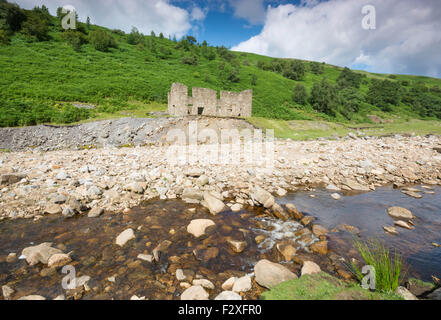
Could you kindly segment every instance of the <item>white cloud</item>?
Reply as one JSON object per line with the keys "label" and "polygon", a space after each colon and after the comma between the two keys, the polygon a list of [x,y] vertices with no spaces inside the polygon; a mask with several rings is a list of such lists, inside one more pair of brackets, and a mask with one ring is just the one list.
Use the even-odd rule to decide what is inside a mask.
{"label": "white cloud", "polygon": [[133,26],[137,27],[142,33],[149,34],[153,30],[157,33],[162,32],[166,35],[175,35],[178,37],[185,36],[192,27],[191,20],[202,21],[205,17],[204,12],[198,8],[200,13],[195,7],[191,13],[186,10],[170,4],[168,0],[96,0],[92,1],[84,0],[54,0],[50,1],[38,0],[15,0],[19,5],[28,9],[45,4],[50,10],[52,14],[55,14],[56,8],[69,4],[73,5],[76,8],[81,20],[85,20],[88,15],[91,19],[92,23],[105,26],[111,28],[116,28],[129,32]]}
{"label": "white cloud", "polygon": [[[438,0],[387,0],[331,0],[319,3],[315,0],[304,0],[297,6],[290,4],[268,8],[263,29],[260,34],[236,46],[232,50],[252,52],[277,57],[287,57],[319,61],[344,66],[366,65],[366,69],[376,72],[421,74],[441,77],[441,7]],[[364,16],[361,12],[362,7],[368,4],[375,5],[377,16],[376,20],[377,26],[376,30],[363,30],[361,23]]]}
{"label": "white cloud", "polygon": [[205,20],[206,16],[206,11],[204,11],[200,8],[198,7],[194,7],[191,12],[191,18],[192,20],[201,21]]}
{"label": "white cloud", "polygon": [[242,18],[246,20],[252,24],[259,24],[263,22],[265,18],[265,9],[264,0],[229,0],[229,2],[234,11],[234,15],[237,17]]}

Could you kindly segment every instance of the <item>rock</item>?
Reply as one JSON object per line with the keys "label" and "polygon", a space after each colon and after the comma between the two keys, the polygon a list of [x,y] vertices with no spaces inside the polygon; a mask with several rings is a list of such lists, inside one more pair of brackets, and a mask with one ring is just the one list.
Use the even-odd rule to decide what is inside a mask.
{"label": "rock", "polygon": [[1,176],[0,177],[0,185],[10,185],[15,184],[26,178],[26,175],[20,174],[5,174]]}
{"label": "rock", "polygon": [[91,186],[87,191],[87,196],[91,198],[92,199],[96,199],[100,198],[103,194],[103,192],[99,187],[95,186]]}
{"label": "rock", "polygon": [[252,286],[251,277],[247,275],[247,276],[242,277],[235,280],[232,290],[234,292],[238,293],[242,292],[246,292],[250,290]]}
{"label": "rock", "polygon": [[135,235],[133,229],[129,228],[122,232],[116,239],[116,244],[122,247],[129,241],[133,239],[135,239]]}
{"label": "rock", "polygon": [[26,260],[31,266],[40,263],[47,265],[49,260],[53,255],[58,254],[62,254],[63,252],[56,248],[51,247],[52,243],[42,243],[42,244],[35,246],[25,248],[22,252],[22,256],[26,257]]}
{"label": "rock", "polygon": [[139,259],[150,263],[153,262],[154,258],[152,255],[140,254],[136,257]]}
{"label": "rock", "polygon": [[238,294],[232,291],[223,291],[214,299],[217,300],[224,301],[231,300],[242,300],[242,297]]}
{"label": "rock", "polygon": [[251,191],[250,196],[253,201],[258,204],[265,207],[266,208],[270,208],[274,205],[275,201],[274,197],[268,192],[265,190],[257,186],[255,186]]}
{"label": "rock", "polygon": [[408,223],[401,220],[397,220],[399,221],[395,221],[394,224],[397,226],[410,230],[414,229],[414,227],[410,226]]}
{"label": "rock", "polygon": [[326,255],[328,251],[328,241],[318,241],[320,242],[313,243],[310,247],[311,251],[315,253],[321,254],[322,255]]}
{"label": "rock", "polygon": [[97,207],[93,207],[95,208],[92,208],[88,214],[88,217],[91,218],[96,218],[100,216],[104,213],[104,209]]}
{"label": "rock", "polygon": [[200,169],[189,169],[184,172],[185,175],[190,177],[194,177],[196,178],[202,176],[204,173],[204,171]]}
{"label": "rock", "polygon": [[383,228],[385,231],[386,232],[393,235],[398,235],[398,233],[395,227],[391,227],[385,226]]}
{"label": "rock", "polygon": [[277,191],[277,195],[280,197],[282,197],[286,196],[287,192],[285,189],[281,188],[280,187]]}
{"label": "rock", "polygon": [[283,221],[287,221],[289,218],[288,214],[285,211],[279,204],[275,203],[274,203],[272,207],[272,212],[274,216]]}
{"label": "rock", "polygon": [[75,199],[71,199],[69,202],[69,207],[77,213],[82,212],[89,210],[89,208],[85,205],[84,205],[79,201]]}
{"label": "rock", "polygon": [[240,253],[244,251],[247,246],[247,242],[244,241],[228,240],[228,243],[231,249],[236,253]]}
{"label": "rock", "polygon": [[9,300],[14,293],[15,291],[13,289],[6,285],[3,285],[2,288],[2,293],[5,300]]}
{"label": "rock", "polygon": [[289,215],[293,218],[297,220],[301,220],[303,218],[303,214],[299,212],[295,205],[291,203],[289,203],[285,205],[285,206],[287,210]]}
{"label": "rock", "polygon": [[19,300],[46,300],[46,298],[42,296],[38,295],[28,295],[30,296],[25,296],[18,299]]}
{"label": "rock", "polygon": [[62,209],[60,205],[56,204],[50,204],[45,207],[44,212],[46,214],[54,215],[56,214],[60,214],[62,213]]}
{"label": "rock", "polygon": [[235,204],[230,208],[232,212],[240,212],[242,209],[242,205],[238,203]]}
{"label": "rock", "polygon": [[215,286],[214,285],[211,281],[204,279],[196,279],[192,281],[193,286],[200,286],[207,289],[212,290],[214,290]]}
{"label": "rock", "polygon": [[238,279],[235,277],[231,277],[222,284],[222,289],[226,291],[228,291],[232,290],[233,287],[235,282]]}
{"label": "rock", "polygon": [[205,235],[205,232],[208,227],[215,226],[215,224],[212,220],[206,219],[195,219],[197,220],[192,220],[188,226],[187,227],[187,232],[191,234],[195,237],[197,238],[202,236]]}
{"label": "rock", "polygon": [[159,263],[160,259],[161,254],[166,253],[169,247],[171,246],[172,242],[168,240],[164,240],[153,249],[152,253],[155,261]]}
{"label": "rock", "polygon": [[140,184],[142,183],[134,182],[125,187],[125,190],[135,193],[139,194],[143,194],[144,192],[144,187]]}
{"label": "rock", "polygon": [[208,184],[209,182],[209,178],[205,175],[200,176],[196,181],[196,184],[200,186],[204,186]]}
{"label": "rock", "polygon": [[209,295],[205,290],[203,287],[198,285],[199,286],[192,286],[184,291],[181,295],[181,300],[208,300],[209,296]]}
{"label": "rock", "polygon": [[404,219],[406,220],[415,218],[415,217],[410,210],[400,207],[391,207],[387,209],[387,213],[393,218],[400,219]]}
{"label": "rock", "polygon": [[416,199],[421,199],[423,196],[421,194],[411,191],[402,191],[402,193],[407,195],[408,196],[412,197]]}
{"label": "rock", "polygon": [[219,253],[219,249],[215,247],[210,247],[206,249],[198,249],[193,251],[194,254],[197,260],[205,262],[205,263],[212,259],[216,258],[217,257]]}
{"label": "rock", "polygon": [[266,237],[262,235],[259,235],[255,237],[255,241],[257,245],[258,243],[258,245],[264,241],[265,241]]}
{"label": "rock", "polygon": [[302,225],[307,226],[313,221],[315,220],[315,217],[309,216],[305,216],[301,221]]}
{"label": "rock", "polygon": [[56,175],[55,179],[58,180],[62,181],[67,180],[68,176],[69,177],[66,172],[62,171],[61,171]]}
{"label": "rock", "polygon": [[254,266],[254,271],[256,282],[260,285],[266,288],[270,288],[282,282],[292,279],[296,279],[298,277],[285,267],[279,264],[273,263],[267,260],[261,260]]}
{"label": "rock", "polygon": [[422,281],[414,278],[409,278],[406,284],[407,289],[414,295],[416,296],[420,296],[425,294],[431,291],[436,287],[433,283],[425,282]]}
{"label": "rock", "polygon": [[335,193],[331,194],[331,197],[335,200],[340,200],[341,198],[341,197],[338,193]]}
{"label": "rock", "polygon": [[17,259],[17,254],[15,253],[9,253],[6,259],[7,264],[8,263],[12,263],[16,261]]}
{"label": "rock", "polygon": [[277,244],[276,247],[277,249],[284,258],[285,261],[291,261],[295,255],[296,254],[296,250],[292,245],[288,244],[280,243],[281,244]]}
{"label": "rock", "polygon": [[311,261],[304,261],[303,266],[301,270],[301,276],[306,275],[308,275],[321,272],[321,268],[315,263]]}
{"label": "rock", "polygon": [[225,210],[226,208],[225,204],[220,200],[214,196],[210,193],[209,192],[205,192],[203,196],[204,197],[204,201],[211,214],[216,215],[221,212]]}
{"label": "rock", "polygon": [[74,216],[75,215],[75,211],[71,208],[68,206],[63,209],[62,214],[65,218],[70,218]]}
{"label": "rock", "polygon": [[65,300],[65,296],[62,294],[60,295],[59,295],[52,300],[56,301],[61,301]]}
{"label": "rock", "polygon": [[341,191],[341,189],[333,184],[329,184],[326,188],[327,190],[332,191]]}
{"label": "rock", "polygon": [[191,188],[187,188],[183,190],[182,199],[187,200],[193,200],[200,201],[204,199],[203,195],[199,190]]}
{"label": "rock", "polygon": [[327,235],[329,231],[325,228],[319,225],[315,224],[314,224],[312,228],[312,230],[313,234],[317,237],[319,237],[323,235]]}
{"label": "rock", "polygon": [[432,246],[437,247],[441,247],[441,245],[437,243],[433,242],[432,245]]}
{"label": "rock", "polygon": [[409,290],[401,286],[399,286],[395,291],[395,293],[404,298],[404,300],[418,300]]}
{"label": "rock", "polygon": [[369,186],[365,185],[363,185],[359,183],[354,180],[350,179],[346,179],[342,184],[346,186],[352,190],[357,191],[370,191],[370,190]]}
{"label": "rock", "polygon": [[441,300],[441,288],[439,288],[426,296],[428,297],[426,298],[433,300]]}
{"label": "rock", "polygon": [[66,196],[65,196],[61,194],[57,194],[52,198],[52,202],[56,204],[64,204],[67,200]]}
{"label": "rock", "polygon": [[68,254],[59,253],[61,254],[55,254],[50,257],[48,261],[48,266],[49,268],[53,267],[56,268],[61,267],[71,262],[72,261]]}
{"label": "rock", "polygon": [[135,295],[134,295],[130,298],[130,300],[134,300],[134,301],[138,300],[139,301],[143,301],[147,299],[143,296],[144,297],[139,297]]}
{"label": "rock", "polygon": [[[337,230],[340,231],[346,231],[356,235],[360,234],[360,230],[357,227],[346,224],[341,224],[337,226]],[[333,232],[335,232],[334,229]]]}
{"label": "rock", "polygon": [[190,282],[192,281],[194,276],[194,272],[192,270],[188,270],[178,269],[176,271],[176,277],[178,281],[186,281]]}

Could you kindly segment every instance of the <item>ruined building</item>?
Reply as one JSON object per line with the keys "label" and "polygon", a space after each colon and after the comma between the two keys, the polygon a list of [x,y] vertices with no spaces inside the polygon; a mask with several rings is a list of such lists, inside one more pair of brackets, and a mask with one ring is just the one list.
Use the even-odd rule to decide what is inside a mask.
{"label": "ruined building", "polygon": [[221,91],[220,94],[220,99],[217,99],[217,91],[205,88],[192,88],[192,96],[188,96],[188,87],[179,83],[173,83],[170,91],[168,95],[168,111],[170,115],[180,116],[193,115],[218,116],[221,117],[251,117],[252,113],[252,90],[247,90],[239,93],[235,92]]}

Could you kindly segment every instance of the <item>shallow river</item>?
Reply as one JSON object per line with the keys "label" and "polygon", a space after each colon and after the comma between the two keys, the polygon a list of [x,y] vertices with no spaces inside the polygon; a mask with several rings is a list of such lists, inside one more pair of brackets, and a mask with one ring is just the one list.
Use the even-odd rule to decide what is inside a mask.
{"label": "shallow river", "polygon": [[[127,215],[107,213],[95,220],[84,216],[71,219],[48,216],[37,222],[22,220],[0,222],[0,285],[9,284],[16,292],[13,298],[36,293],[51,299],[65,292],[60,284],[64,276],[60,270],[50,270],[40,265],[29,267],[23,259],[8,264],[5,257],[13,251],[19,256],[24,248],[44,242],[51,242],[66,253],[73,251],[71,265],[75,267],[77,277],[87,275],[92,278],[88,284],[91,290],[82,294],[83,299],[128,299],[133,295],[144,296],[148,299],[177,299],[182,291],[174,275],[176,268],[187,269],[214,283],[216,287],[213,296],[220,292],[222,283],[231,276],[240,276],[253,272],[253,266],[258,260],[265,258],[275,261],[280,259],[273,245],[281,239],[297,240],[293,233],[303,227],[299,223],[292,221],[284,223],[263,217],[263,209],[246,208],[240,213],[225,212],[213,218],[204,207],[184,204],[180,201],[149,201],[134,209]],[[431,242],[441,243],[441,188],[433,188],[434,194],[424,194],[422,199],[411,198],[390,187],[383,187],[374,192],[355,195],[345,195],[338,201],[332,199],[328,191],[319,190],[292,194],[278,201],[282,203],[292,202],[304,213],[317,217],[317,223],[331,229],[342,223],[360,228],[362,238],[375,237],[379,238],[392,248],[397,248],[405,256],[410,275],[415,275],[424,280],[430,280],[432,275],[441,276],[441,248],[432,247]],[[382,226],[393,225],[393,220],[386,214],[386,208],[395,205],[410,209],[416,217],[414,230],[397,229],[400,235],[392,236],[384,234]],[[345,232],[330,233],[330,249],[343,256],[357,256],[352,247],[352,234]],[[192,219],[212,219],[217,227],[204,238],[196,240],[185,230]],[[137,259],[138,253],[151,254],[153,249],[164,240],[171,240],[171,245],[161,258],[160,263],[151,263]],[[127,228],[135,229],[136,239],[122,248],[115,245],[115,237]],[[227,244],[228,239],[246,241],[248,245],[244,252],[238,254],[233,252]],[[253,290],[246,293],[244,298],[257,299],[262,290],[253,285]],[[263,235],[268,239],[258,246],[254,240],[257,235]],[[288,264],[293,272],[299,272],[300,265]],[[304,251],[304,244],[298,243],[298,252]],[[108,281],[108,277],[115,277],[115,282]]]}

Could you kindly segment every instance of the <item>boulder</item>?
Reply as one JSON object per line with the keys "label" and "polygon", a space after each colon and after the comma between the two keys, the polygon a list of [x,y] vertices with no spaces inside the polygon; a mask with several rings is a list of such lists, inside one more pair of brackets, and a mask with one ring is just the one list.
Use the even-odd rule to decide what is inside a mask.
{"label": "boulder", "polygon": [[182,199],[187,200],[192,200],[199,201],[203,200],[203,195],[199,190],[191,188],[185,188],[182,195]]}
{"label": "boulder", "polygon": [[265,207],[266,208],[270,208],[274,205],[275,201],[274,197],[268,192],[265,190],[257,186],[255,186],[251,191],[250,196],[253,201],[258,204]]}
{"label": "boulder", "polygon": [[277,249],[283,257],[285,261],[291,261],[294,257],[296,253],[296,249],[290,244],[284,243],[280,243],[276,245],[276,247]]}
{"label": "boulder", "polygon": [[274,203],[272,207],[272,212],[274,216],[283,221],[287,221],[289,219],[289,215],[286,212],[279,204],[275,203]]}
{"label": "boulder", "polygon": [[228,240],[228,243],[231,249],[236,253],[240,253],[244,251],[247,246],[247,242],[244,241]]}
{"label": "boulder", "polygon": [[71,262],[72,261],[68,254],[59,253],[61,254],[55,254],[50,257],[48,261],[48,267],[50,268],[54,267],[55,268],[61,267]]}
{"label": "boulder", "polygon": [[122,247],[128,242],[133,239],[135,239],[135,235],[133,229],[129,228],[130,229],[127,229],[118,235],[118,236],[115,241],[117,245]]}
{"label": "boulder", "polygon": [[7,285],[3,285],[2,288],[2,293],[3,297],[5,300],[9,300],[14,293],[16,291],[14,290],[8,286]]}
{"label": "boulder", "polygon": [[10,185],[15,184],[19,182],[23,179],[26,178],[26,175],[20,174],[5,174],[1,176],[0,177],[0,185]]}
{"label": "boulder", "polygon": [[58,204],[49,204],[45,207],[44,212],[46,214],[54,215],[56,214],[60,214],[62,213],[62,209],[60,205]]}
{"label": "boulder", "polygon": [[104,209],[97,207],[93,208],[92,208],[88,214],[88,217],[91,218],[96,218],[100,216],[104,213]]}
{"label": "boulder", "polygon": [[270,288],[277,285],[282,282],[292,279],[296,279],[298,277],[285,267],[279,264],[275,263],[269,261],[264,259],[265,260],[261,260],[255,265],[254,270],[256,282],[263,287]]}
{"label": "boulder", "polygon": [[313,243],[310,247],[311,251],[315,253],[321,254],[322,255],[326,255],[328,251],[328,241],[318,241],[320,242]]}
{"label": "boulder", "polygon": [[329,231],[325,228],[319,225],[315,224],[314,224],[312,228],[312,230],[313,234],[317,237],[319,237],[323,235],[327,235]]}
{"label": "boulder", "polygon": [[393,235],[398,235],[398,233],[395,227],[389,226],[384,226],[383,228],[385,231],[386,232]]}
{"label": "boulder", "polygon": [[419,299],[415,296],[407,289],[405,287],[399,286],[395,291],[396,294],[400,296],[405,300],[417,300]]}
{"label": "boulder", "polygon": [[315,263],[311,261],[304,261],[303,266],[301,270],[301,276],[308,275],[321,272],[321,268]]}
{"label": "boulder", "polygon": [[62,254],[63,252],[56,248],[51,247],[52,243],[43,243],[36,246],[28,247],[22,250],[22,254],[26,259],[26,260],[31,266],[40,263],[47,265],[49,260],[53,255],[58,254]]}
{"label": "boulder", "polygon": [[242,205],[238,203],[235,204],[231,206],[231,211],[234,212],[240,212],[242,209]]}
{"label": "boulder", "polygon": [[222,284],[222,289],[226,291],[228,291],[232,290],[233,287],[235,282],[238,279],[235,277],[231,277]]}
{"label": "boulder", "polygon": [[441,300],[441,288],[439,288],[437,289],[431,293],[427,295],[427,298],[433,300]]}
{"label": "boulder", "polygon": [[391,207],[387,209],[387,213],[393,218],[398,219],[404,219],[406,220],[415,218],[415,217],[410,210],[400,207]]}
{"label": "boulder", "polygon": [[42,296],[38,295],[28,295],[30,296],[25,296],[18,299],[19,300],[46,300],[46,298]]}
{"label": "boulder", "polygon": [[242,277],[235,280],[232,290],[234,292],[238,293],[242,292],[246,292],[250,290],[252,286],[251,277],[247,275],[247,276]]}
{"label": "boulder", "polygon": [[209,295],[202,286],[198,285],[196,286],[192,286],[184,291],[181,295],[181,300],[208,300],[209,296]]}
{"label": "boulder", "polygon": [[215,286],[214,285],[211,281],[204,279],[196,279],[192,281],[193,286],[200,286],[207,289],[212,290],[214,290]]}
{"label": "boulder", "polygon": [[204,200],[204,204],[209,210],[211,214],[216,215],[221,212],[225,210],[226,208],[225,204],[220,200],[208,192],[203,193]]}
{"label": "boulder", "polygon": [[232,291],[223,291],[214,299],[217,300],[225,301],[229,300],[242,300],[242,297],[238,294]]}
{"label": "boulder", "polygon": [[291,203],[289,203],[285,205],[285,206],[287,210],[289,215],[293,218],[297,220],[301,220],[303,218],[303,214],[299,212],[295,205]]}
{"label": "boulder", "polygon": [[205,232],[208,227],[215,226],[215,224],[212,220],[206,219],[195,219],[197,220],[192,220],[188,226],[187,227],[187,232],[191,234],[195,237],[197,238],[202,236],[205,235]]}
{"label": "boulder", "polygon": [[413,230],[415,228],[413,227],[408,223],[404,221],[400,220],[394,222],[395,225],[409,230]]}

